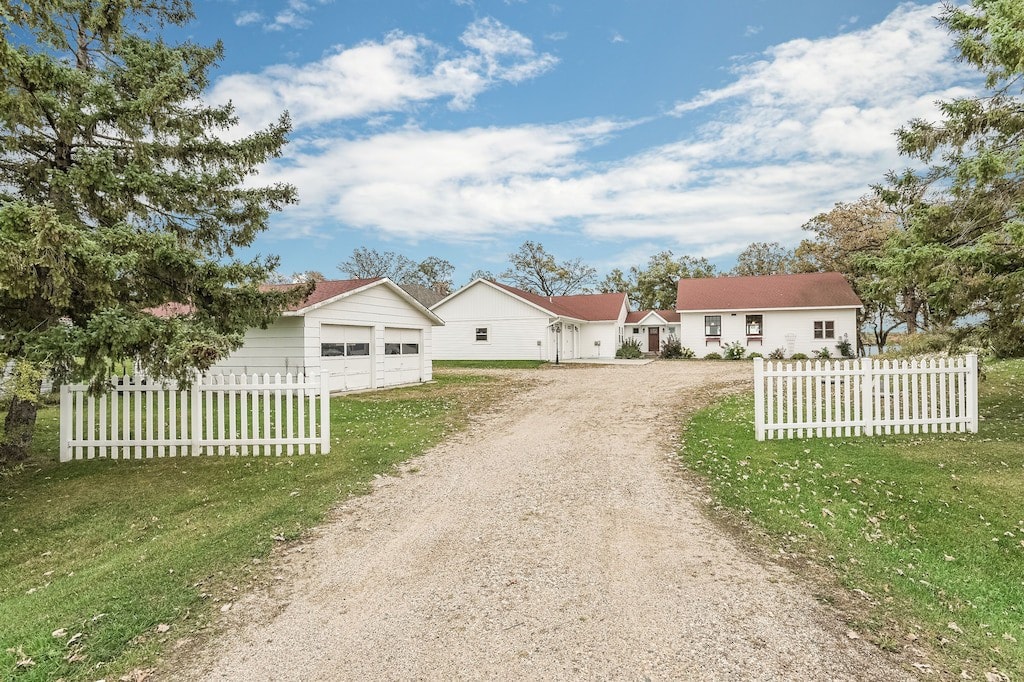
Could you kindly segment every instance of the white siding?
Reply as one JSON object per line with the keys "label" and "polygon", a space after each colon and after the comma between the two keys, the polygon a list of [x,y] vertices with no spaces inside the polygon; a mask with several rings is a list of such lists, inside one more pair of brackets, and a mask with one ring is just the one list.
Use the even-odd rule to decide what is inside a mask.
{"label": "white siding", "polygon": [[[433,354],[438,359],[554,359],[553,333],[548,330],[549,317],[542,311],[484,283],[478,283],[432,310],[445,321],[445,326],[433,330]],[[476,330],[480,326],[488,329],[487,341],[476,341]]]}
{"label": "white siding", "polygon": [[[431,350],[431,321],[423,314],[385,284],[381,284],[308,312],[304,316],[305,353],[308,365],[318,371],[321,365],[320,346],[323,325],[343,325],[365,327],[372,340],[371,360],[372,370],[369,387],[374,388],[432,379]],[[415,373],[407,370],[389,372],[385,354],[385,327],[409,330],[421,338],[421,353],[417,361],[418,366]]]}
{"label": "white siding", "polygon": [[263,374],[308,372],[303,350],[303,326],[301,318],[279,318],[266,329],[253,328],[246,332],[243,346],[219,362],[210,370],[214,373]]}
{"label": "white siding", "polygon": [[[659,346],[663,343],[671,336],[678,338],[680,337],[680,326],[678,323],[664,324],[653,324],[654,319],[652,318],[647,325],[636,323],[625,323],[624,326],[623,340],[634,339],[638,341],[641,351],[646,352],[659,352],[661,348],[649,348],[649,329],[655,327],[659,329]],[[638,329],[637,333],[633,332]]]}
{"label": "white siding", "polygon": [[[856,313],[855,309],[791,309],[768,311],[718,311],[714,312],[682,313],[682,326],[681,341],[683,346],[691,348],[698,358],[712,352],[720,352],[725,345],[739,340],[746,348],[748,353],[757,352],[765,356],[777,348],[783,348],[787,357],[797,352],[811,356],[815,352],[826,346],[833,357],[840,356],[835,344],[845,336],[856,349]],[[749,341],[745,333],[745,317],[748,313],[763,315],[762,342]],[[704,324],[706,315],[720,315],[722,319],[721,344],[706,339]],[[835,339],[814,339],[814,321],[835,321]]]}

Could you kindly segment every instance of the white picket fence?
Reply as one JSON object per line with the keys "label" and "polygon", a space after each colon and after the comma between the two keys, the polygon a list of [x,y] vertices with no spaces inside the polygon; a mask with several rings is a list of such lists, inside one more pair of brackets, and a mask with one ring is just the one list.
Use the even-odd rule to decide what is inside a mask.
{"label": "white picket fence", "polygon": [[755,404],[755,431],[757,440],[787,438],[834,437],[902,433],[978,432],[978,368],[977,355],[971,354],[964,357],[893,361],[858,360],[777,362],[754,358]]}
{"label": "white picket fence", "polygon": [[60,397],[60,458],[61,462],[99,457],[118,459],[210,455],[292,455],[330,451],[330,406],[327,376],[309,377],[289,374],[285,376],[217,374],[198,377],[189,388],[179,390],[174,383],[162,384],[135,377],[126,377],[103,395],[91,395],[85,385],[62,386]]}

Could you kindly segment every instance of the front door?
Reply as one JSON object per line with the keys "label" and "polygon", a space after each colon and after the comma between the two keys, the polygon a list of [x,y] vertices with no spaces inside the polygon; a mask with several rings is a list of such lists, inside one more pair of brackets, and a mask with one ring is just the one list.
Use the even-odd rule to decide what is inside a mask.
{"label": "front door", "polygon": [[648,329],[648,352],[660,352],[660,328],[656,327],[652,327]]}

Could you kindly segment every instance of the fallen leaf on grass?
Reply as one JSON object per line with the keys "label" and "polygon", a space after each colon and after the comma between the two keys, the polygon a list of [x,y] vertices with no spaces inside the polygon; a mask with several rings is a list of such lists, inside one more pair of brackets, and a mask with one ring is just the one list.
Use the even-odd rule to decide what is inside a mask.
{"label": "fallen leaf on grass", "polygon": [[1016,643],[1017,639],[1011,634],[1007,632],[1002,635],[1002,639],[1006,641],[1008,641],[1012,643]]}
{"label": "fallen leaf on grass", "polygon": [[79,632],[74,635],[67,641],[66,646],[70,646],[82,639],[85,633]]}
{"label": "fallen leaf on grass", "polygon": [[163,623],[161,623],[156,626],[156,631],[159,633],[167,633],[170,629],[170,625]]}
{"label": "fallen leaf on grass", "polygon": [[852,630],[848,630],[846,633],[847,638],[851,639],[852,640],[860,639],[860,637],[856,632]]}
{"label": "fallen leaf on grass", "polygon": [[961,633],[963,632],[956,622],[950,621],[947,625],[948,629],[952,630],[956,632]]}
{"label": "fallen leaf on grass", "polygon": [[220,610],[223,614],[224,613],[228,612],[232,607],[232,603],[228,603],[221,606]]}
{"label": "fallen leaf on grass", "polygon": [[67,630],[64,628],[59,628],[51,633],[52,637],[57,638],[64,638],[67,634]]}

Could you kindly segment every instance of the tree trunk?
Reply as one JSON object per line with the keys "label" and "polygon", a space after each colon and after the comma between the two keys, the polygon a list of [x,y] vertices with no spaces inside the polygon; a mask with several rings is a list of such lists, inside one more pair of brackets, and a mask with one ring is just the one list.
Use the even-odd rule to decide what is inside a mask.
{"label": "tree trunk", "polygon": [[14,396],[11,400],[5,420],[5,429],[2,441],[0,441],[0,465],[11,464],[22,461],[28,458],[35,427],[38,409],[38,400],[27,400]]}

